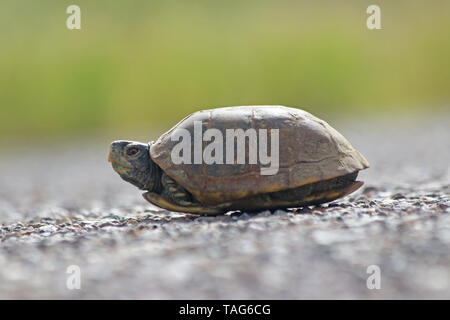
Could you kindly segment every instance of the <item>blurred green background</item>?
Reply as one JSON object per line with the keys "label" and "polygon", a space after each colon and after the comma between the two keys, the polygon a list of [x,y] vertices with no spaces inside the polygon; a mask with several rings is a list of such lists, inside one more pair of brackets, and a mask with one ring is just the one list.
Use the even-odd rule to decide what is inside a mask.
{"label": "blurred green background", "polygon": [[[449,111],[450,97],[450,1],[316,1],[156,1],[20,0],[1,0],[0,6],[0,140],[33,139],[132,130],[139,128],[168,128],[190,112],[206,108],[237,105],[262,104],[279,104],[301,107],[321,117],[349,117],[361,114],[404,113],[418,112],[439,113]],[[382,30],[367,30],[366,25],[366,7],[377,3],[381,8]],[[81,30],[67,30],[66,25],[66,7],[74,3],[81,7]]]}

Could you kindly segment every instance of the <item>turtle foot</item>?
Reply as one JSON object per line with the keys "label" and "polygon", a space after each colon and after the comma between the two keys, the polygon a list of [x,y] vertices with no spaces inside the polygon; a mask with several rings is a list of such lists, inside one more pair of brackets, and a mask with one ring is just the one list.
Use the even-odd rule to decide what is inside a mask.
{"label": "turtle foot", "polygon": [[189,206],[182,206],[171,202],[165,198],[158,194],[151,192],[147,192],[143,194],[144,199],[157,206],[171,211],[204,215],[215,215],[225,213],[228,209],[230,205],[229,203],[209,207],[196,205],[196,204]]}

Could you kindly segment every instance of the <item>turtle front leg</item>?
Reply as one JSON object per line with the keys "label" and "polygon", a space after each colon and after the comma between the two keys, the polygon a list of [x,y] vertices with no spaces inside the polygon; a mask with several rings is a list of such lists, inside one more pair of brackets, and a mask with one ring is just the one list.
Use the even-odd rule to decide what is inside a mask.
{"label": "turtle front leg", "polygon": [[159,194],[152,192],[147,192],[143,194],[144,198],[151,203],[162,208],[172,211],[204,215],[214,215],[223,213],[227,211],[231,204],[229,202],[214,206],[205,206],[195,201],[191,194],[170,177],[164,173],[161,177],[162,186],[163,188],[161,193]]}
{"label": "turtle front leg", "polygon": [[157,206],[165,209],[171,211],[187,213],[202,215],[216,215],[221,214],[227,211],[230,206],[230,203],[227,203],[215,206],[210,207],[206,206],[203,206],[199,204],[194,204],[190,206],[182,206],[174,203],[168,200],[164,197],[158,194],[151,192],[146,192],[142,194],[144,198],[151,203]]}
{"label": "turtle front leg", "polygon": [[178,205],[183,206],[191,206],[196,205],[192,198],[191,194],[170,177],[167,174],[163,173],[161,180],[163,188],[161,195],[172,202]]}

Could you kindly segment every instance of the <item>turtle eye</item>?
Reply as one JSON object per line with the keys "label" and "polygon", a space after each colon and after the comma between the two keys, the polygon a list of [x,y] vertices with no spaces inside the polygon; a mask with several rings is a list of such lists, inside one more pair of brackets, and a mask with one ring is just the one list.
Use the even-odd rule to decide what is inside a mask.
{"label": "turtle eye", "polygon": [[132,147],[130,148],[126,151],[126,153],[129,157],[130,156],[136,155],[139,151],[139,149],[135,147]]}

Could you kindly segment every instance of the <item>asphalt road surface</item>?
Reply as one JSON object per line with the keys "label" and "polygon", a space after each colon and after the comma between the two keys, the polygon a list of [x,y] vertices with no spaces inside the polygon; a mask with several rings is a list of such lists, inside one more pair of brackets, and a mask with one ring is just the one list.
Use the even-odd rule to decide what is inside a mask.
{"label": "asphalt road surface", "polygon": [[[290,211],[262,212],[257,214],[237,213],[214,217],[200,217],[168,212],[146,203],[137,189],[121,180],[106,161],[110,138],[40,145],[2,148],[0,162],[0,298],[61,298],[66,299],[95,298],[232,299],[347,299],[450,298],[450,119],[449,114],[427,119],[402,120],[376,119],[331,123],[370,161],[371,168],[361,173],[359,178],[366,184],[357,192],[343,199],[318,207],[309,207]],[[368,276],[375,275],[380,274],[380,289],[369,289],[367,285]],[[80,270],[80,289],[76,289],[76,274]],[[368,284],[377,283],[372,276]]]}

